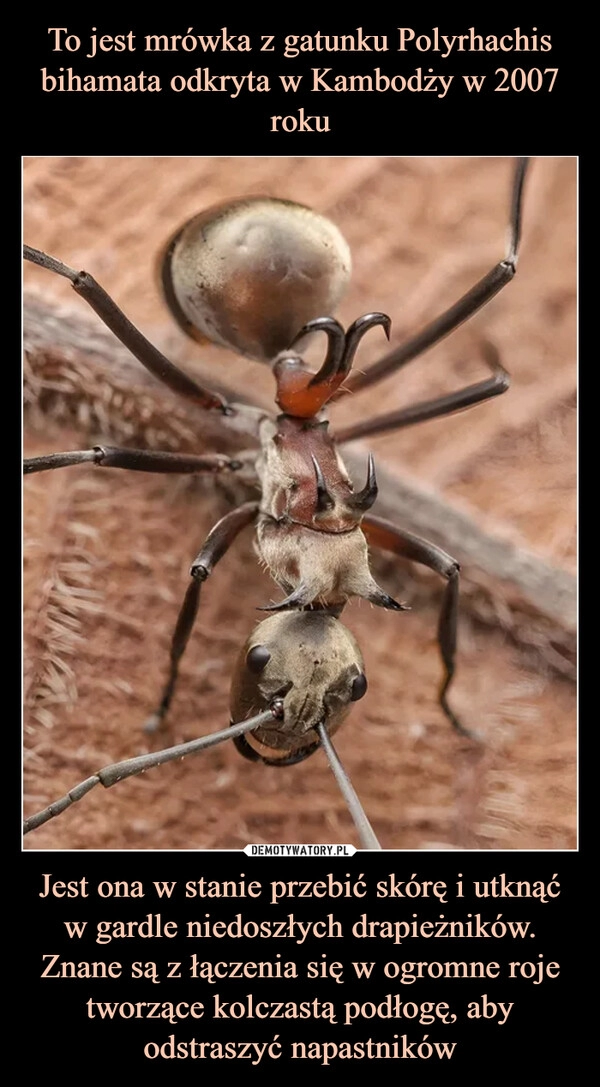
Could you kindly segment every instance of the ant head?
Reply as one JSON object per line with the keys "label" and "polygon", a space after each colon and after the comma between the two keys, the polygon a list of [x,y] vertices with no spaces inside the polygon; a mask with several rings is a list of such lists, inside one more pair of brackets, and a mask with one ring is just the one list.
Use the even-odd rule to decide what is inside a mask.
{"label": "ant head", "polygon": [[363,697],[367,689],[363,658],[354,637],[338,619],[324,610],[286,612],[274,615],[259,624],[241,651],[233,675],[231,691],[231,718],[236,722],[280,702],[282,707],[282,715],[243,739],[242,752],[248,744],[263,761],[278,763],[300,761],[320,746],[315,730],[322,721],[332,736],[348,714],[352,702]]}

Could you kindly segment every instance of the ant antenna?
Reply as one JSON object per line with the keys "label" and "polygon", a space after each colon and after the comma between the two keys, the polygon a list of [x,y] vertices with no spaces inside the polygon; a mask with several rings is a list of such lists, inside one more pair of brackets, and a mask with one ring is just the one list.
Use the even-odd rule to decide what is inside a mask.
{"label": "ant antenna", "polygon": [[273,707],[251,718],[209,735],[159,751],[125,760],[105,767],[69,791],[65,796],[54,802],[42,811],[25,820],[23,832],[25,834],[58,815],[79,800],[98,784],[108,788],[125,778],[141,774],[146,770],[200,751],[259,727],[281,714],[280,705],[275,703]]}
{"label": "ant antenna", "polygon": [[374,832],[348,776],[336,752],[323,722],[319,722],[316,728],[323,748],[329,760],[330,765],[347,805],[359,835],[362,847],[366,849],[381,849],[381,846]]}

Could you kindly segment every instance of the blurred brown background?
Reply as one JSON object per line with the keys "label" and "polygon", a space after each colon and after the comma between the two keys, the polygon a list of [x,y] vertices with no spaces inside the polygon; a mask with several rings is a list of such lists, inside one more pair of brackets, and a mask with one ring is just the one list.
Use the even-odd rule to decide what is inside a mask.
{"label": "blurred brown background", "polygon": [[[575,564],[576,373],[575,358],[576,160],[538,159],[527,180],[521,258],[517,278],[468,324],[388,381],[331,408],[332,425],[433,396],[486,377],[480,343],[491,340],[513,378],[509,394],[453,417],[375,439],[370,443],[398,521],[414,531],[433,518],[437,540],[462,563],[465,584],[457,672],[451,692],[455,710],[486,738],[479,747],[455,735],[436,702],[441,666],[435,640],[441,581],[387,560],[376,566],[379,581],[413,610],[400,615],[352,602],[343,616],[364,651],[370,688],[339,734],[336,746],[384,848],[562,849],[576,845],[574,623],[570,605]],[[26,159],[24,162],[24,240],[95,276],[136,324],[173,359],[268,404],[274,387],[268,368],[190,342],[173,326],[156,286],[153,263],[162,244],[187,217],[217,201],[257,192],[307,203],[335,220],[350,244],[354,263],[352,285],[337,315],[344,324],[373,309],[391,314],[393,343],[438,314],[504,255],[512,165],[509,159],[183,159]],[[146,749],[141,727],[161,690],[171,634],[193,559],[210,527],[242,494],[207,482],[80,467],[32,476],[25,481],[25,804],[27,815],[41,808],[102,766]],[[104,791],[99,787],[66,813],[24,839],[29,848],[240,848],[248,842],[356,842],[356,834],[321,752],[297,767],[277,769],[247,763],[227,744]],[[170,448],[219,448],[219,427],[163,392],[117,344],[112,352],[100,323],[66,280],[25,265],[26,425],[28,455],[91,445],[101,439]],[[186,655],[165,743],[181,741],[227,725],[229,672],[239,647],[259,617],[256,607],[279,595],[256,561],[246,533],[220,564],[205,589],[196,630]],[[383,354],[386,342],[374,332],[364,339],[357,366]],[[404,487],[427,498],[429,513],[402,515]],[[355,451],[363,478],[367,446]]]}

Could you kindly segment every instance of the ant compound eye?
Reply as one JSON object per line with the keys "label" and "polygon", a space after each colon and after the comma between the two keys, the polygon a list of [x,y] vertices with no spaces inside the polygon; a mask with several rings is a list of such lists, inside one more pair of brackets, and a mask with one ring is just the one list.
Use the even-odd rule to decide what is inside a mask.
{"label": "ant compound eye", "polygon": [[250,649],[246,657],[246,664],[249,670],[255,674],[260,674],[264,669],[271,658],[271,654],[265,645],[256,645]]}
{"label": "ant compound eye", "polygon": [[368,686],[367,680],[365,674],[361,673],[354,679],[351,690],[351,701],[357,701],[365,696]]}

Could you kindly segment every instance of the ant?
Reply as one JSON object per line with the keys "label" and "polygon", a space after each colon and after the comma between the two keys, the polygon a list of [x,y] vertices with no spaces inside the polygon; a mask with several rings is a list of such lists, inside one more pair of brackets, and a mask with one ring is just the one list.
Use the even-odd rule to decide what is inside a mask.
{"label": "ant", "polygon": [[[164,295],[179,325],[191,336],[202,337],[272,365],[279,415],[228,400],[188,376],[145,339],[92,277],[26,245],[25,258],[68,280],[123,343],[154,376],[201,409],[224,418],[258,439],[259,456],[190,455],[106,446],[33,458],[25,463],[26,474],[82,463],[146,472],[236,474],[253,462],[262,497],[232,510],[214,527],[193,563],[190,582],[173,635],[168,673],[160,702],[144,726],[149,733],[162,729],[176,685],[178,669],[199,609],[201,586],[244,528],[255,525],[257,553],[286,597],[263,608],[275,614],[257,626],[240,655],[232,679],[232,729],[103,770],[25,824],[28,831],[57,814],[99,782],[105,784],[231,737],[243,756],[280,766],[302,761],[323,745],[347,797],[364,848],[379,847],[329,740],[355,702],[368,689],[360,649],[339,618],[348,599],[357,595],[386,610],[404,609],[375,582],[369,567],[367,544],[400,555],[436,571],[447,581],[437,630],[444,671],[438,699],[447,718],[458,733],[473,735],[454,712],[447,696],[455,672],[459,564],[441,549],[370,513],[378,495],[374,459],[368,456],[364,488],[355,491],[337,450],[344,443],[460,411],[506,391],[509,378],[491,346],[485,347],[490,376],[457,392],[356,423],[331,435],[324,409],[348,390],[357,393],[402,368],[469,318],[512,279],[517,264],[523,187],[528,160],[518,160],[513,181],[507,251],[503,259],[450,309],[364,372],[350,372],[361,337],[379,325],[389,337],[390,319],[383,313],[367,313],[345,329],[327,314],[334,312],[348,280],[350,260],[346,243],[331,222],[298,204],[263,198],[234,201],[207,210],[184,225],[165,247],[161,275]],[[302,340],[319,333],[326,337],[325,360],[315,373],[298,351]]]}

